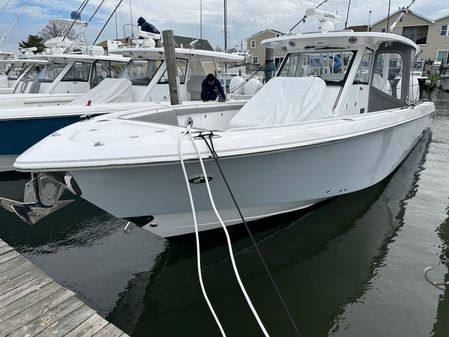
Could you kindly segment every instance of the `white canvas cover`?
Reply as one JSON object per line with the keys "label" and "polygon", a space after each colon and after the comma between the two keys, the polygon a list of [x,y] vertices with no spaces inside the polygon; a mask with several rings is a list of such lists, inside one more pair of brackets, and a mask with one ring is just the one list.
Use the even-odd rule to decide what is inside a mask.
{"label": "white canvas cover", "polygon": [[302,121],[322,119],[334,116],[331,108],[328,102],[323,96],[326,88],[326,84],[320,77],[301,77],[297,78],[277,77],[269,81],[234,117],[229,124],[231,128],[289,124]]}
{"label": "white canvas cover", "polygon": [[69,105],[87,105],[89,100],[91,105],[96,105],[106,103],[133,102],[132,83],[130,80],[124,78],[116,79],[106,78],[97,85],[97,86],[76,99],[69,103]]}

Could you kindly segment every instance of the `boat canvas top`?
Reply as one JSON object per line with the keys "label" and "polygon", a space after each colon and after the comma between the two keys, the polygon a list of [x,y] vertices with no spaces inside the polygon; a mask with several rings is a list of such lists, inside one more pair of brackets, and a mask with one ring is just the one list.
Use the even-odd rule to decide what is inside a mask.
{"label": "boat canvas top", "polygon": [[49,61],[48,60],[40,59],[30,59],[26,58],[22,59],[18,58],[19,59],[12,59],[0,60],[0,64],[9,64],[22,65],[41,64],[41,65],[49,63]]}
{"label": "boat canvas top", "polygon": [[48,21],[50,24],[54,24],[58,26],[69,26],[73,25],[74,26],[83,27],[87,25],[88,24],[86,21],[70,19],[57,18],[55,19],[51,19]]}
{"label": "boat canvas top", "polygon": [[[208,59],[212,58],[219,62],[240,62],[244,61],[244,57],[239,55],[220,52],[196,49],[179,48],[175,48],[175,53],[176,57],[181,58],[187,58],[196,57],[200,59]],[[113,49],[115,50],[109,54],[118,54],[129,57],[132,59],[157,59],[164,60],[164,48],[158,47],[121,47],[123,48]]]}
{"label": "boat canvas top", "polygon": [[48,61],[50,63],[57,63],[80,62],[93,62],[97,60],[112,61],[127,62],[128,58],[121,55],[102,55],[80,54],[74,54],[54,54],[48,55],[42,54],[38,54],[27,56],[31,60],[39,60],[43,59]]}
{"label": "boat canvas top", "polygon": [[419,48],[414,42],[407,38],[396,34],[377,32],[362,32],[343,31],[339,32],[315,33],[307,33],[292,35],[287,35],[264,40],[260,43],[266,47],[270,47],[276,49],[282,49],[287,52],[300,51],[334,49],[355,49],[363,47],[367,47],[376,50],[380,44],[398,42],[410,47],[419,52]]}

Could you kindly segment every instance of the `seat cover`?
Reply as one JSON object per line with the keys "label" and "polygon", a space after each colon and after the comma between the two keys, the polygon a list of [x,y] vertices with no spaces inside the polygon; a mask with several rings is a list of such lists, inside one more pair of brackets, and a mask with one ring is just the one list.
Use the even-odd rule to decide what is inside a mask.
{"label": "seat cover", "polygon": [[96,105],[106,103],[131,102],[133,101],[132,84],[130,80],[124,78],[116,79],[108,78],[104,78],[97,86],[76,99],[69,103],[69,105],[87,105],[90,100],[91,105]]}
{"label": "seat cover", "polygon": [[271,80],[260,89],[257,93],[234,117],[230,122],[230,128],[249,127],[288,124],[304,121],[327,118],[333,116],[332,108],[329,105],[328,100],[324,99],[324,95],[326,87],[326,83],[319,77],[302,77],[296,78],[278,77]]}

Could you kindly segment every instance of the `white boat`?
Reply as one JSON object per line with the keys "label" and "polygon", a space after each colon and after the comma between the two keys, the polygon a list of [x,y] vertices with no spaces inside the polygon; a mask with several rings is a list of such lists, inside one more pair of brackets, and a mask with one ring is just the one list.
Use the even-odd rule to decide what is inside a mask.
{"label": "white boat", "polygon": [[[6,94],[0,95],[0,114],[6,109],[17,107],[45,106],[66,104],[95,87],[100,81],[106,77],[117,77],[129,60],[121,55],[70,54],[59,53],[45,55],[39,54],[27,56],[28,60],[40,60],[33,66],[28,68],[15,82],[12,94]],[[42,60],[47,61],[43,65]]]}
{"label": "white boat", "polygon": [[46,60],[33,59],[23,58],[16,58],[12,59],[6,59],[0,60],[0,94],[13,94],[16,86],[17,81],[22,78],[22,75],[24,75],[32,69],[36,70],[38,64],[42,68],[49,62]]}
{"label": "white boat", "polygon": [[[47,137],[20,156],[14,164],[16,169],[37,174],[28,186],[24,203],[2,199],[2,204],[31,224],[62,205],[57,201],[64,187],[117,217],[128,219],[163,237],[192,233],[194,228],[186,184],[180,162],[181,153],[186,163],[189,185],[192,190],[200,231],[220,227],[206,192],[205,183],[209,181],[217,207],[226,225],[237,224],[241,221],[212,157],[210,147],[215,149],[224,172],[245,217],[248,221],[307,207],[325,199],[360,190],[378,183],[395,170],[430,126],[435,107],[432,102],[419,102],[411,77],[413,60],[418,47],[409,39],[395,34],[371,32],[327,32],[283,36],[263,41],[263,45],[284,50],[287,55],[276,77],[269,82],[245,105],[238,102],[189,107],[178,106],[131,113],[117,113],[74,124]],[[194,143],[205,162],[206,175],[201,169]],[[194,140],[187,135],[180,142],[180,135],[189,131]]]}

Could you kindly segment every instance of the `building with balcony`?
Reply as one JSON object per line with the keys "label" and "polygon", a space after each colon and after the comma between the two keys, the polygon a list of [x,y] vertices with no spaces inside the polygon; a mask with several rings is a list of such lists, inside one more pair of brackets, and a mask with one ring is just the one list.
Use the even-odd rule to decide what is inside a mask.
{"label": "building with balcony", "polygon": [[[273,29],[267,29],[256,33],[246,39],[247,45],[247,50],[250,55],[249,60],[248,58],[249,63],[247,67],[247,71],[255,71],[265,64],[265,52],[266,54],[265,48],[261,44],[262,41],[267,39],[272,38],[278,37],[284,33]],[[285,53],[275,50],[273,55],[276,68],[282,61]]]}
{"label": "building with balcony", "polygon": [[[409,13],[404,16],[403,21],[398,23],[393,32],[409,38],[421,47],[421,54],[419,55],[419,59],[424,60],[443,61],[447,63],[449,55],[449,15],[442,17],[433,20],[417,13],[409,10]],[[387,31],[387,20],[390,26],[398,18],[400,14],[399,10],[390,15],[389,21],[386,17],[371,25],[371,30],[383,32]]]}

